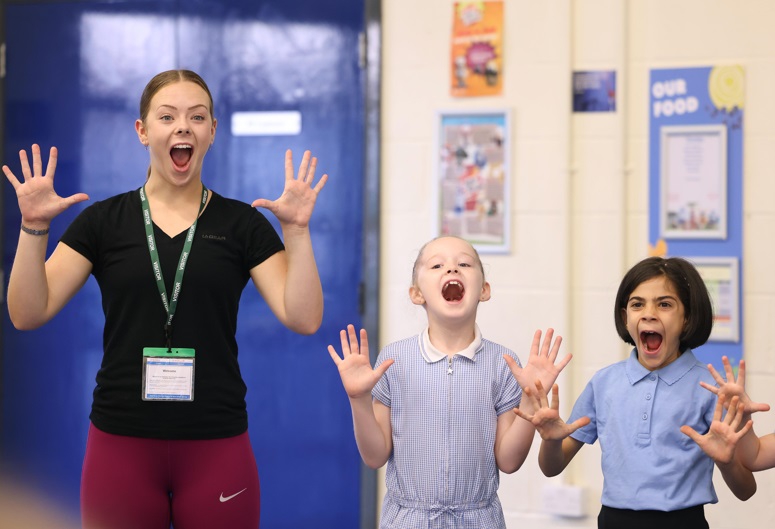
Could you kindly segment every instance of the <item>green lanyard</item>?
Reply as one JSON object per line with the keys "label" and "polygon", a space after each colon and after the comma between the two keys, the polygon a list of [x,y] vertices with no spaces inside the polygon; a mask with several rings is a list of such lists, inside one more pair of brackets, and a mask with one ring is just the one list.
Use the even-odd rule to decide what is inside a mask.
{"label": "green lanyard", "polygon": [[183,249],[181,253],[176,271],[174,285],[171,298],[168,302],[168,300],[158,252],[154,235],[150,209],[146,195],[144,185],[139,191],[143,213],[146,237],[153,268],[156,283],[163,304],[168,317],[164,326],[165,339],[167,348],[171,351],[171,341],[172,321],[175,313],[182,284],[182,279],[190,253],[198,220],[207,202],[208,192],[203,183],[202,188],[202,199],[197,218],[188,230]]}

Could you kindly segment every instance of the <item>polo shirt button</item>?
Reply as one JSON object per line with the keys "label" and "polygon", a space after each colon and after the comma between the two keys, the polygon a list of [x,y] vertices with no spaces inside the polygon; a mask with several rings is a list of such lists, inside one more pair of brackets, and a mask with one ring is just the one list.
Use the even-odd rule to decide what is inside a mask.
{"label": "polo shirt button", "polygon": [[656,379],[656,376],[652,374],[652,375],[649,376],[649,379],[652,380],[652,381]]}
{"label": "polo shirt button", "polygon": [[652,396],[651,394],[647,394],[645,398],[647,399],[645,400],[651,400]]}
{"label": "polo shirt button", "polygon": [[645,412],[642,416],[642,418],[644,421],[647,420],[648,416]]}

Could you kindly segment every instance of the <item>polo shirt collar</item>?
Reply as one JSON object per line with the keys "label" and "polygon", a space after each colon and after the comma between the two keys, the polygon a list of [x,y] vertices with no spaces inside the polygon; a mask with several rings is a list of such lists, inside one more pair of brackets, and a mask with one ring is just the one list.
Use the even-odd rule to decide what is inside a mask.
{"label": "polo shirt collar", "polygon": [[[429,336],[429,328],[426,328],[420,336],[419,343],[422,356],[427,363],[434,363],[442,359],[446,359],[448,355],[438,350],[431,344]],[[482,337],[479,327],[475,323],[475,333],[474,340],[464,349],[454,354],[463,356],[471,360],[475,360],[475,356],[477,352],[481,347]]]}
{"label": "polo shirt collar", "polygon": [[687,349],[674,361],[665,367],[651,372],[640,364],[637,357],[637,349],[633,348],[626,362],[625,368],[630,384],[635,384],[650,374],[654,374],[670,386],[679,380],[691,370],[698,362],[691,349]]}

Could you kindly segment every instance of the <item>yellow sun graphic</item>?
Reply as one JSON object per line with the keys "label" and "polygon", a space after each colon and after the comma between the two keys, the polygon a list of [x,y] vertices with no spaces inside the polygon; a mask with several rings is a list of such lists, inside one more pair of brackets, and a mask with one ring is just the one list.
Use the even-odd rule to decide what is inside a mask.
{"label": "yellow sun graphic", "polygon": [[718,109],[730,111],[734,108],[742,109],[744,104],[744,72],[742,66],[738,65],[732,65],[730,66],[721,66],[713,67],[709,76],[708,85],[709,94],[712,101]]}

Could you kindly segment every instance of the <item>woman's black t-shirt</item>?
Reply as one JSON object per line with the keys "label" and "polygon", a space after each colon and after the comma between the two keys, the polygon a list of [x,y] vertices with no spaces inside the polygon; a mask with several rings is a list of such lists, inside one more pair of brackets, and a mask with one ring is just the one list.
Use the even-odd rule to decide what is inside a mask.
{"label": "woman's black t-shirt", "polygon": [[[249,270],[284,248],[279,236],[266,218],[252,206],[214,193],[199,220],[187,263],[172,327],[172,347],[195,348],[194,402],[142,401],[143,347],[165,347],[164,326],[167,317],[155,280],[145,233],[139,193],[135,190],[95,203],[84,210],[66,230],[60,241],[89,259],[101,292],[105,323],[103,339],[104,355],[97,377],[90,419],[97,428],[113,434],[166,439],[211,439],[238,435],[247,430],[246,389],[237,361],[238,349],[235,337],[240,297],[250,277]],[[168,296],[188,230],[171,238],[154,225],[154,233]]]}

